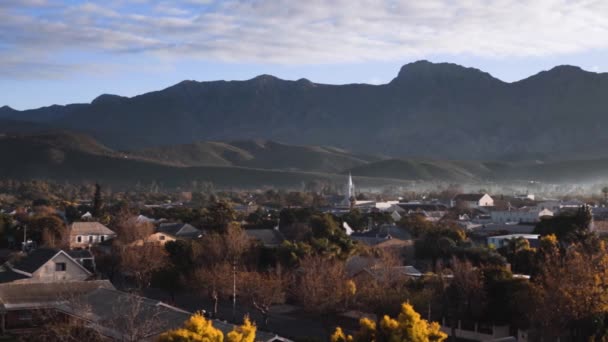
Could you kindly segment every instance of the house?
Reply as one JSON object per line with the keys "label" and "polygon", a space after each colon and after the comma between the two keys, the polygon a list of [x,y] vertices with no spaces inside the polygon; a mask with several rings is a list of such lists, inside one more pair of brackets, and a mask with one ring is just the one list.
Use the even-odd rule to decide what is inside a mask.
{"label": "house", "polygon": [[114,288],[112,284],[107,280],[96,280],[94,281],[68,281],[52,282],[30,283],[8,283],[0,284],[0,329],[3,335],[7,332],[13,332],[17,333],[25,328],[31,328],[39,322],[42,315],[44,315],[46,310],[61,307],[65,307],[69,299],[76,298],[82,294],[92,291],[99,288]]}
{"label": "house", "polygon": [[[85,322],[87,326],[93,329],[109,340],[123,341],[128,340],[155,341],[159,335],[166,331],[180,327],[191,316],[189,312],[156,300],[116,290],[108,280],[97,280],[95,281],[75,281],[48,283],[14,284],[0,284],[0,317],[2,332],[10,332],[16,334],[36,328],[44,329],[45,320],[61,317],[66,320],[73,320]],[[291,342],[274,334],[257,330],[256,340],[265,342],[280,341]],[[234,329],[234,325],[216,320],[211,323],[225,334]],[[49,312],[54,313],[50,318]]]}
{"label": "house", "polygon": [[71,249],[80,248],[89,248],[94,245],[98,244],[116,237],[116,233],[99,222],[73,222],[69,228],[69,246]]}
{"label": "house", "polygon": [[96,267],[94,255],[92,254],[90,250],[71,250],[66,252],[71,258],[75,260],[91,272],[96,273]]}
{"label": "house", "polygon": [[154,244],[163,245],[163,246],[168,242],[172,242],[177,240],[178,239],[174,236],[166,233],[160,232],[155,232],[144,239],[140,239],[135,241],[131,243],[131,245],[136,246],[141,246],[145,244]]}
{"label": "house", "polygon": [[538,246],[538,240],[540,235],[536,234],[510,234],[508,235],[492,236],[487,238],[487,244],[495,246],[496,248],[500,248],[506,246],[510,240],[514,239],[523,238],[529,241],[531,246]]}
{"label": "house", "polygon": [[452,200],[451,205],[452,207],[461,206],[467,208],[474,209],[482,207],[490,207],[494,206],[494,200],[487,194],[460,194],[455,196]]}
{"label": "house", "polygon": [[552,210],[535,207],[524,207],[524,208],[504,210],[496,210],[490,212],[491,221],[495,223],[535,223],[539,222],[541,217],[548,216],[553,216]]}
{"label": "house", "polygon": [[47,248],[39,248],[15,261],[8,261],[0,267],[0,283],[25,283],[48,282],[73,281],[81,281],[89,278],[93,274],[77,261],[68,255],[65,251]]}
{"label": "house", "polygon": [[283,235],[279,230],[275,229],[246,229],[245,232],[249,237],[251,239],[260,242],[263,246],[271,248],[280,246],[285,239]]}
{"label": "house", "polygon": [[158,227],[157,232],[172,236],[178,239],[191,239],[200,238],[202,235],[202,231],[189,224],[185,223],[163,223]]}

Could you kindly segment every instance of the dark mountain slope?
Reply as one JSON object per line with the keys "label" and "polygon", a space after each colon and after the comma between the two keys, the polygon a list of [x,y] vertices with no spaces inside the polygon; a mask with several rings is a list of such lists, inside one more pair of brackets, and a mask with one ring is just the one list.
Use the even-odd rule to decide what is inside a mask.
{"label": "dark mountain slope", "polygon": [[[143,160],[138,157],[111,150],[86,136],[67,133],[58,134],[24,135],[0,135],[0,153],[3,157],[0,167],[0,179],[47,179],[63,181],[97,181],[118,187],[131,186],[140,183],[148,184],[153,182],[169,187],[189,187],[194,182],[211,182],[219,187],[246,188],[266,186],[300,188],[303,184],[316,180],[339,184],[343,183],[346,178],[342,175],[323,173],[281,171],[236,167],[209,166],[205,167],[176,167],[149,160]],[[377,178],[362,178],[357,179],[362,186],[379,186],[391,184],[406,184],[402,181]]]}
{"label": "dark mountain slope", "polygon": [[178,166],[235,166],[265,169],[292,170],[335,173],[372,161],[381,159],[377,157],[353,155],[345,151],[329,147],[288,145],[270,141],[254,140],[256,141],[240,141],[231,143],[211,142],[201,142],[192,144],[160,147],[136,151],[130,153],[144,158]]}
{"label": "dark mountain slope", "polygon": [[355,84],[335,86],[312,83],[308,80],[288,81],[265,75],[246,81],[182,82],[166,89],[130,98],[104,95],[87,105],[55,106],[24,112],[9,111],[10,116],[25,120],[50,122],[56,127],[89,133],[112,148],[137,149],[166,145],[186,144],[198,141],[229,141],[258,139],[280,141],[287,144],[335,146],[360,153],[383,154],[399,157],[417,157],[425,159],[480,160],[542,159],[547,160],[599,157],[608,157],[604,147],[608,141],[608,134],[604,131],[608,124],[608,75],[587,72],[575,67],[561,66],[514,83],[505,83],[481,71],[452,64],[421,61],[405,65],[390,84],[378,86]]}

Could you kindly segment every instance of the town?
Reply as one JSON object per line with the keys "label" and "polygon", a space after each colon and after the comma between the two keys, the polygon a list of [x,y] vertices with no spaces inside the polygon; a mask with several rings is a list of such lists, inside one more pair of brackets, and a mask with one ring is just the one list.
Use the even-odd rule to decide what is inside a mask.
{"label": "town", "polygon": [[343,189],[336,193],[275,190],[159,193],[112,192],[101,184],[68,185],[38,181],[6,181],[0,183],[0,227],[3,263],[0,269],[1,336],[24,340],[57,341],[71,340],[174,341],[171,336],[197,323],[227,336],[227,340],[276,341],[345,341],[377,329],[377,334],[389,334],[381,321],[390,317],[418,322],[431,342],[444,340],[450,336],[462,341],[499,341],[574,340],[604,336],[608,259],[604,239],[608,226],[607,187],[586,198],[544,198],[531,193],[460,193],[457,185],[432,194],[408,194],[409,198],[375,198],[356,189],[356,177],[344,176]]}

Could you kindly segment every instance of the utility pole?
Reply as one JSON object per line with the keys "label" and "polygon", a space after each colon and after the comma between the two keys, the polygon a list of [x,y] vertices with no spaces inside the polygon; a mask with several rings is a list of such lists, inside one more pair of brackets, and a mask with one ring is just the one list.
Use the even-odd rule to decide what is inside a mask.
{"label": "utility pole", "polygon": [[236,316],[236,260],[233,260],[233,296],[232,319],[234,323]]}
{"label": "utility pole", "polygon": [[28,225],[24,224],[24,234],[22,250],[25,251],[27,247],[27,226]]}

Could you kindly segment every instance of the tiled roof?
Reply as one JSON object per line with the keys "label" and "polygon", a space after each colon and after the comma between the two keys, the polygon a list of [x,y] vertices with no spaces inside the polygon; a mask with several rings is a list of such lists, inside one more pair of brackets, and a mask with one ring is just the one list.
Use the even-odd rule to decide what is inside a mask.
{"label": "tiled roof", "polygon": [[107,227],[102,224],[98,222],[73,222],[70,227],[70,235],[74,236],[77,235],[115,235],[116,233]]}

